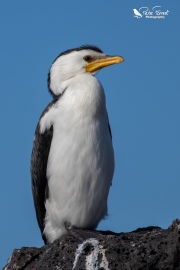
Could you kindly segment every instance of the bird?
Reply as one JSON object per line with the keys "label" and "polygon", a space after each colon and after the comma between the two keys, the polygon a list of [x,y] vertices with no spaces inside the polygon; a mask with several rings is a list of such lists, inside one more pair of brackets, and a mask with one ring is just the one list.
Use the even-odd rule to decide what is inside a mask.
{"label": "bird", "polygon": [[133,9],[134,13],[134,17],[141,18],[142,16],[142,15],[137,9]]}
{"label": "bird", "polygon": [[82,46],[64,51],[55,59],[50,68],[48,75],[48,87],[49,91],[52,96],[52,100],[43,111],[41,115],[35,131],[31,159],[31,175],[32,191],[37,219],[41,234],[45,244],[49,244],[67,234],[72,230],[77,228],[83,230],[94,229],[98,226],[99,222],[107,216],[107,202],[109,190],[111,185],[114,171],[114,154],[111,131],[106,108],[106,101],[103,87],[94,75],[104,67],[115,64],[118,64],[124,61],[123,57],[106,55],[100,48],[94,45],[82,45]]}

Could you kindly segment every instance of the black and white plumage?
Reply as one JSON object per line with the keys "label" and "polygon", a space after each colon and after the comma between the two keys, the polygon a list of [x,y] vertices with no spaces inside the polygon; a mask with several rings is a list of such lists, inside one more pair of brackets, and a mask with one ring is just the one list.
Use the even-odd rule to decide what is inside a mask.
{"label": "black and white plumage", "polygon": [[90,229],[95,229],[100,221],[107,215],[107,201],[109,189],[111,184],[114,170],[114,155],[103,87],[97,79],[93,76],[100,69],[106,66],[123,62],[123,58],[119,56],[111,57],[106,55],[97,47],[88,45],[63,52],[56,58],[51,67],[48,76],[48,84],[49,90],[53,97],[53,101],[49,104],[42,114],[36,129],[31,161],[32,190],[38,223],[45,243],[51,243],[56,239],[67,233],[68,230],[73,228]]}

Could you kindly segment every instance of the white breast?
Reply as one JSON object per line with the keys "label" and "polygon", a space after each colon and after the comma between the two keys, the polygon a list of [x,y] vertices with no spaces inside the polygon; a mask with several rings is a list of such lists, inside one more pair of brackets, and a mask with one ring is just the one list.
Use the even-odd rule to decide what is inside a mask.
{"label": "white breast", "polygon": [[40,123],[41,133],[53,123],[53,137],[48,160],[47,171],[47,175],[49,190],[49,197],[46,203],[46,222],[44,231],[50,243],[51,242],[65,233],[67,225],[88,229],[88,228],[95,229],[99,222],[107,213],[107,198],[113,175],[114,167],[114,157],[112,143],[109,132],[107,112],[106,111],[104,91],[97,79],[90,75],[79,75],[71,79],[69,85],[56,105],[45,114]]}

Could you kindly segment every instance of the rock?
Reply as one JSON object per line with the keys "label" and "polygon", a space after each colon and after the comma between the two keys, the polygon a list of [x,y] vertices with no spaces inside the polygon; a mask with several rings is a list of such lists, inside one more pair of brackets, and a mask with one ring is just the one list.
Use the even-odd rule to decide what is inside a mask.
{"label": "rock", "polygon": [[66,236],[60,240],[56,240],[51,244],[41,247],[43,248],[25,247],[14,250],[4,270],[47,270],[45,269],[54,270],[104,270],[173,270],[180,269],[180,220],[175,220],[168,229],[162,229],[158,227],[153,227],[141,228],[129,233],[116,233],[109,231],[94,231],[76,230],[70,231],[69,235]]}

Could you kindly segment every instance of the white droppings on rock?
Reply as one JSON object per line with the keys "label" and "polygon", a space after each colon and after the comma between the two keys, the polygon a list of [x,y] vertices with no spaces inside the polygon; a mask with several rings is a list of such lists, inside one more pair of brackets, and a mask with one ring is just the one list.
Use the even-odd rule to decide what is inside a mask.
{"label": "white droppings on rock", "polygon": [[103,249],[103,246],[100,246],[100,252],[102,255],[102,260],[100,266],[100,268],[102,268],[106,270],[109,270],[109,266],[108,268],[109,264],[105,255],[105,253],[106,249]]}
{"label": "white droppings on rock", "polygon": [[[86,240],[81,244],[80,244],[76,250],[75,257],[72,270],[75,270],[80,256],[83,255],[84,251],[84,250],[88,245],[92,245],[93,246],[93,250],[91,251],[89,255],[86,256],[86,260],[85,269],[88,270],[97,270],[100,268],[104,268],[104,270],[110,270],[108,266],[108,262],[106,257],[105,254],[105,249],[103,249],[103,246],[99,246],[99,242],[97,239],[93,238],[90,238]],[[102,260],[99,267],[98,263],[99,265],[98,259],[100,253],[102,256]]]}

